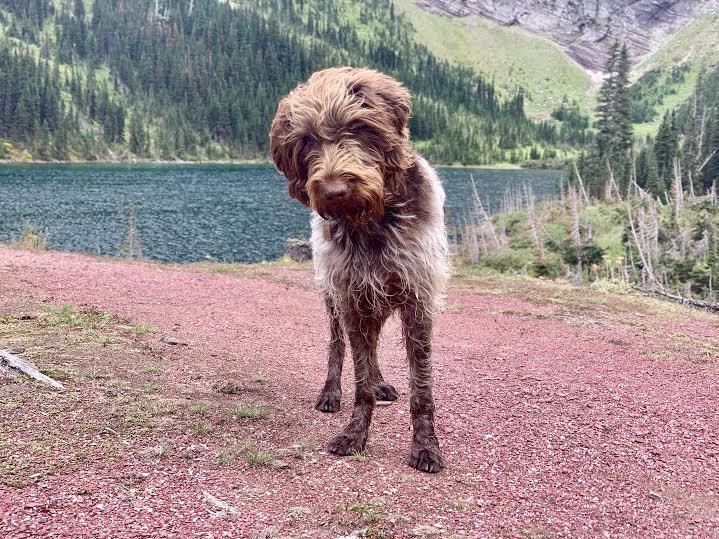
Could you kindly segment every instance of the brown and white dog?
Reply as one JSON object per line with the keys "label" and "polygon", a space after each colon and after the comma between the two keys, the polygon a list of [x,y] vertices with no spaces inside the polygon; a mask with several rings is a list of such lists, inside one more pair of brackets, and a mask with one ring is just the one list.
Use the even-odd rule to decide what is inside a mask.
{"label": "brown and white dog", "polygon": [[435,408],[432,395],[431,345],[433,317],[441,305],[448,267],[448,243],[443,211],[444,192],[436,172],[410,146],[407,124],[411,113],[411,97],[397,80],[372,70],[344,67],[318,71],[280,102],[270,133],[272,159],[289,183],[289,195],[313,209],[312,244],[316,277],[329,313],[331,334],[327,380],[315,407],[324,412],[339,411],[346,334],[352,351],[356,387],[354,407],[349,426],[329,443],[328,450],[341,456],[364,451],[376,399],[396,400],[398,393],[382,378],[377,357],[377,344],[383,324],[394,311],[400,316],[409,363],[413,436],[409,465],[423,471],[438,472],[444,465],[434,426]]}

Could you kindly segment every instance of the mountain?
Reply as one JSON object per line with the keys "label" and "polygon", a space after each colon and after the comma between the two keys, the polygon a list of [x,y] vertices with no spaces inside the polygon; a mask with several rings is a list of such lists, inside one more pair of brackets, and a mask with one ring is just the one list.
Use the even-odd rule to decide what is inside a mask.
{"label": "mountain", "polygon": [[614,41],[626,42],[632,58],[640,59],[654,50],[670,36],[697,17],[719,11],[719,0],[550,0],[532,0],[519,2],[510,0],[420,0],[416,3],[420,8],[457,17],[463,17],[474,14],[479,15],[507,27],[516,26],[533,33],[546,36],[561,46],[567,54],[585,68],[594,71],[602,71],[607,61],[609,48]]}
{"label": "mountain", "polygon": [[388,0],[370,0],[359,4],[350,0],[258,0],[252,2],[201,0],[0,0],[0,139],[0,159],[123,160],[138,158],[175,159],[267,159],[267,132],[278,100],[317,69],[342,64],[369,66],[396,76],[414,93],[414,113],[411,130],[417,146],[434,162],[497,163],[566,154],[587,141],[586,124],[569,121],[533,122],[525,115],[523,89],[498,93],[492,81],[469,66],[455,65],[437,56],[419,40],[414,29]]}
{"label": "mountain", "polygon": [[[615,40],[627,43],[634,64],[633,79],[638,80],[650,73],[641,83],[647,91],[638,90],[633,93],[639,100],[637,108],[643,108],[652,118],[638,129],[639,134],[655,131],[663,112],[687,97],[691,92],[701,66],[710,67],[719,61],[719,0],[595,0],[591,1],[533,0],[526,2],[506,0],[395,0],[396,4],[418,29],[418,38],[438,56],[469,65],[496,81],[499,92],[521,85],[525,90],[527,113],[533,118],[547,118],[565,96],[578,103],[585,114],[594,110],[594,95],[606,63],[608,50]],[[637,122],[645,123],[639,114]]]}

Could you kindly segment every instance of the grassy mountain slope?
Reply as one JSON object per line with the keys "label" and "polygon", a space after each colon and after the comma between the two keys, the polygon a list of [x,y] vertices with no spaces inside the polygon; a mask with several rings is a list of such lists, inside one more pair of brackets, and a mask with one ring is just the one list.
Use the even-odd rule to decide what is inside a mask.
{"label": "grassy mountain slope", "polygon": [[512,27],[503,27],[477,16],[471,16],[455,19],[425,11],[416,6],[415,0],[393,0],[395,4],[417,29],[417,38],[439,57],[458,62],[476,69],[494,80],[500,87],[513,94],[519,86],[526,90],[526,109],[529,116],[536,118],[547,118],[553,109],[558,107],[565,95],[579,103],[584,110],[590,110],[593,106],[591,77],[555,44],[549,39]]}
{"label": "grassy mountain slope", "polygon": [[697,18],[677,33],[653,54],[641,62],[634,70],[635,88],[643,93],[643,99],[649,103],[655,111],[654,117],[635,126],[635,133],[640,136],[656,133],[664,113],[685,101],[693,92],[701,67],[709,68],[719,64],[719,12],[715,14]]}

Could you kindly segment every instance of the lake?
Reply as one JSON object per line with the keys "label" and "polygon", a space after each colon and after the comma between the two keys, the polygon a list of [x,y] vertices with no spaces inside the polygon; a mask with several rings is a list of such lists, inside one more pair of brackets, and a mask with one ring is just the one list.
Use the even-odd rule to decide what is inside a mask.
{"label": "lake", "polygon": [[[269,165],[144,165],[50,165],[0,166],[0,242],[9,242],[21,235],[24,225],[30,224],[47,236],[51,249],[83,252],[99,255],[117,255],[127,226],[128,205],[133,204],[144,257],[162,261],[186,262],[203,260],[207,256],[223,261],[250,262],[276,259],[284,254],[286,238],[309,236],[309,210],[287,196],[285,180]],[[538,200],[552,195],[563,172],[558,171],[440,168],[439,172],[445,187],[450,220],[461,218],[470,206],[472,198],[471,175],[484,202],[493,210],[497,209],[507,188],[518,189],[525,183],[530,184]]]}

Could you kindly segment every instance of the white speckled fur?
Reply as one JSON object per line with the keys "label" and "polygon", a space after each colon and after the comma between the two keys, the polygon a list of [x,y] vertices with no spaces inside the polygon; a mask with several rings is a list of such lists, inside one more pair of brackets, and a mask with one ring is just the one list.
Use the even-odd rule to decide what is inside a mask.
{"label": "white speckled fur", "polygon": [[[420,183],[415,196],[387,208],[396,217],[391,222],[367,225],[365,231],[359,235],[350,233],[346,227],[353,226],[337,222],[331,239],[326,238],[327,222],[315,213],[311,219],[313,256],[316,280],[322,292],[331,299],[339,310],[351,309],[360,300],[364,300],[375,309],[391,311],[409,301],[428,313],[434,313],[441,307],[448,271],[448,244],[444,213],[445,195],[439,177],[424,159],[417,155],[417,178]],[[413,210],[419,207],[423,208],[421,215]],[[384,245],[377,249],[378,240]]]}

